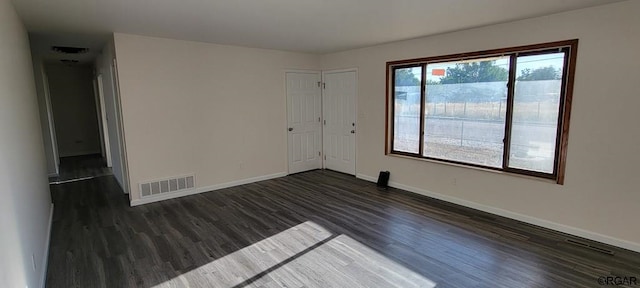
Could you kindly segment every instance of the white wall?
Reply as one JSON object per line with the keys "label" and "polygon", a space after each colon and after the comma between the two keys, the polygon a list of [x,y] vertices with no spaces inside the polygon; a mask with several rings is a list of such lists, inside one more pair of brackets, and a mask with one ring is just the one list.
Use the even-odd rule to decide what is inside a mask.
{"label": "white wall", "polygon": [[[43,147],[43,142],[40,126],[28,36],[25,29],[8,0],[0,0],[0,186],[0,287],[42,287],[46,261],[51,203],[47,180],[46,162]],[[32,267],[32,254],[36,268]]]}
{"label": "white wall", "polygon": [[[55,127],[51,110],[50,95],[48,95],[48,82],[42,59],[32,46],[31,52],[33,65],[34,76],[38,100],[39,107],[40,121],[42,129],[42,133],[44,144],[45,156],[47,163],[47,170],[49,175],[54,176],[58,174],[59,157],[57,149],[57,140],[55,136]],[[34,45],[32,41],[30,45]]]}
{"label": "white wall", "polygon": [[286,173],[286,106],[284,82],[285,69],[314,69],[319,67],[319,56],[307,54],[219,45],[119,34],[115,34],[115,43],[119,68],[124,127],[131,184],[131,197],[134,201],[139,198],[138,184],[143,181],[195,173],[197,187],[207,187],[257,177]]}
{"label": "white wall", "polygon": [[96,60],[96,75],[101,74],[103,77],[103,87],[105,106],[107,117],[107,127],[109,138],[109,145],[112,161],[112,171],[117,181],[123,189],[125,193],[129,193],[126,181],[126,168],[124,158],[125,153],[123,139],[120,130],[120,121],[121,123],[119,108],[117,102],[119,101],[114,74],[114,66],[115,52],[113,39],[110,40],[103,49],[101,53]]}
{"label": "white wall", "polygon": [[54,120],[58,151],[60,157],[74,156],[100,153],[101,151],[98,121],[92,82],[93,74],[92,67],[87,65],[46,64],[46,69],[49,86],[51,104]]}
{"label": "white wall", "polygon": [[[640,66],[640,40],[638,36],[640,1],[629,1],[543,17],[428,37],[322,56],[323,69],[359,67],[358,130],[357,168],[361,177],[376,177],[380,170],[391,170],[391,181],[401,186],[425,193],[437,193],[440,198],[452,200],[573,233],[640,251],[640,231],[638,227],[640,195],[637,184],[640,140],[640,130],[637,125],[640,105],[637,76]],[[569,39],[580,38],[573,100],[565,185],[493,172],[385,155],[385,65],[386,61],[460,53]]]}

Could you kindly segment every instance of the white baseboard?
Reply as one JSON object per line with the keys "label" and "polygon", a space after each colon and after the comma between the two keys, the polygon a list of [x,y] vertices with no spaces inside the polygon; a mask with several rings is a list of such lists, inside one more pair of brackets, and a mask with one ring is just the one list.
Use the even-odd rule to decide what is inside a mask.
{"label": "white baseboard", "polygon": [[282,172],[280,173],[272,174],[238,180],[209,186],[201,187],[189,190],[179,192],[175,193],[169,193],[152,197],[141,199],[135,199],[130,202],[131,206],[135,206],[147,204],[155,202],[187,196],[221,189],[247,184],[287,176],[287,172]]}
{"label": "white baseboard", "polygon": [[45,288],[46,284],[46,278],[48,267],[48,257],[50,245],[51,233],[53,218],[54,209],[54,205],[55,204],[51,203],[50,210],[49,221],[48,225],[46,241],[45,242],[45,247],[42,262],[40,267],[42,267],[42,273],[40,279],[40,283],[39,287]]}
{"label": "white baseboard", "polygon": [[[459,198],[441,194],[395,182],[389,182],[389,186],[444,201],[460,205],[482,211],[504,217],[539,226],[553,230],[576,236],[607,244],[638,252],[640,252],[640,243],[633,242],[616,238],[586,230],[522,214],[470,201]],[[356,174],[357,178],[376,183],[378,178],[362,174]]]}

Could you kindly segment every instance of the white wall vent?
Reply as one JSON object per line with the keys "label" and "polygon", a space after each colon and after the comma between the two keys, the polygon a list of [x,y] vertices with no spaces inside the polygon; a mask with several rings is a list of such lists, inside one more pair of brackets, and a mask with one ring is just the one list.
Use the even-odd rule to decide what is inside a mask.
{"label": "white wall vent", "polygon": [[188,175],[174,178],[162,179],[144,183],[140,183],[140,194],[141,198],[153,197],[161,194],[178,192],[193,189],[195,186],[195,175]]}

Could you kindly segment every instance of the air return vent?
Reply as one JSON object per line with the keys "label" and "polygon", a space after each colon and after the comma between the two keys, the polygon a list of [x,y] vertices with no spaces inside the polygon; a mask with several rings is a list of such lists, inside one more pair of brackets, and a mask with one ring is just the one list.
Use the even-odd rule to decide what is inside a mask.
{"label": "air return vent", "polygon": [[614,255],[616,253],[613,251],[587,243],[581,241],[577,241],[572,239],[565,239],[566,242],[570,244],[588,249],[602,253],[610,255]]}
{"label": "air return vent", "polygon": [[153,197],[161,194],[172,193],[193,189],[195,186],[195,175],[187,175],[178,177],[152,181],[153,182],[140,183],[140,194],[141,198]]}

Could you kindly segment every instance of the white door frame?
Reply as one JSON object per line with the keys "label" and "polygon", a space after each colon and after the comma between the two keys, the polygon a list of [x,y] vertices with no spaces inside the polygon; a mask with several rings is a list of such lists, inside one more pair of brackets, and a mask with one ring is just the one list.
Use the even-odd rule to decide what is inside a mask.
{"label": "white door frame", "polygon": [[43,80],[43,88],[45,104],[47,112],[47,116],[51,142],[52,156],[54,158],[55,166],[55,174],[59,176],[59,168],[60,162],[57,141],[52,104],[50,96],[50,90],[48,78],[44,63],[41,67],[41,76]]}
{"label": "white door frame", "polygon": [[112,82],[114,95],[115,118],[111,121],[115,121],[116,130],[119,144],[121,165],[122,166],[123,188],[125,194],[129,194],[129,200],[131,200],[130,189],[130,181],[128,164],[128,160],[126,152],[126,143],[124,129],[124,122],[121,102],[121,98],[119,82],[119,77],[117,65],[117,60],[114,56],[109,66],[112,78]]}
{"label": "white door frame", "polygon": [[[289,106],[287,92],[287,73],[296,73],[319,74],[322,82],[322,71],[320,70],[291,69],[286,69],[283,74],[284,76],[285,103],[285,118],[283,131],[288,131],[285,134],[286,151],[285,152],[285,164],[287,168],[287,173],[288,175],[292,174],[289,163],[289,132],[288,134],[289,122],[288,116],[289,110]],[[323,128],[321,124],[320,143],[321,148],[323,144]],[[323,121],[322,106],[322,90],[321,93],[320,113],[321,121]],[[320,159],[321,163],[321,168],[324,169],[324,155],[321,155]]]}
{"label": "white door frame", "polygon": [[[344,68],[346,69],[324,70],[322,72],[322,82],[325,83],[325,74],[339,73],[346,72],[355,72],[356,76],[355,90],[354,109],[355,132],[354,141],[354,165],[355,167],[354,172],[354,176],[357,175],[357,167],[358,169],[357,161],[357,157],[358,129],[358,117],[357,110],[358,112],[359,80],[358,82],[359,77],[358,68]],[[322,126],[323,155],[324,153],[324,141],[325,135],[324,124]],[[324,89],[323,87],[322,98],[323,108],[324,110],[324,98],[325,96]],[[326,162],[323,157],[323,169],[326,169]],[[322,117],[324,122],[324,111],[323,109]]]}
{"label": "white door frame", "polygon": [[104,140],[103,126],[102,121],[100,104],[99,97],[98,86],[97,81],[97,77],[92,78],[92,84],[94,96],[94,102],[96,111],[96,115],[98,122],[98,128],[100,143],[100,153],[102,157],[102,158],[106,160],[106,154]]}
{"label": "white door frame", "polygon": [[97,92],[100,109],[99,114],[100,120],[102,127],[103,136],[101,137],[104,141],[105,155],[105,159],[107,163],[107,167],[113,167],[112,160],[109,138],[108,127],[108,120],[107,116],[105,102],[104,93],[103,74],[98,74],[96,78],[97,86]]}

